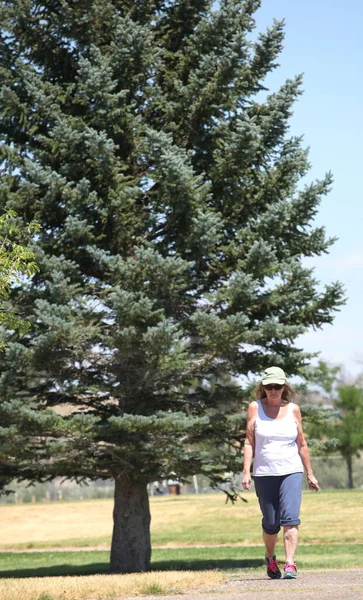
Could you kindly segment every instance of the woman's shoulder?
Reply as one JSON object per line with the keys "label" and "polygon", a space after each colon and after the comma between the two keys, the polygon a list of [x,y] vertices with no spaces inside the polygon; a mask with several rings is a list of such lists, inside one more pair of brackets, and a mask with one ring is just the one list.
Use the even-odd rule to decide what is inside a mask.
{"label": "woman's shoulder", "polygon": [[249,415],[253,416],[253,415],[257,414],[258,408],[258,402],[255,400],[253,400],[248,406],[248,411]]}
{"label": "woman's shoulder", "polygon": [[290,405],[290,409],[293,413],[294,415],[298,417],[301,416],[301,413],[299,405],[295,403],[291,402],[288,404]]}

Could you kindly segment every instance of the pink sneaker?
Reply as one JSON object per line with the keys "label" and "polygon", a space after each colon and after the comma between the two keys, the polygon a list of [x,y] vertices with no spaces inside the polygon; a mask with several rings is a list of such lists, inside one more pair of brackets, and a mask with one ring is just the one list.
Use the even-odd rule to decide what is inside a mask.
{"label": "pink sneaker", "polygon": [[284,579],[295,579],[297,576],[297,568],[296,563],[289,563],[284,565]]}

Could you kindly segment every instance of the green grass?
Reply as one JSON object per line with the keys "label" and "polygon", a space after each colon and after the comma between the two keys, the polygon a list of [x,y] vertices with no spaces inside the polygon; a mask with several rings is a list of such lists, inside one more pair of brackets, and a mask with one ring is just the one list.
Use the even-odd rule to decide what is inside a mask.
{"label": "green grass", "polygon": [[[141,594],[146,596],[153,595],[166,595],[171,592],[168,588],[157,583],[154,583],[146,585],[141,589]],[[177,591],[173,591],[173,593],[179,593],[179,590],[175,590]]]}
{"label": "green grass", "polygon": [[[65,552],[56,552],[14,553],[8,552],[0,554],[0,577],[34,577],[101,574],[107,573],[109,568],[109,551]],[[213,569],[226,570],[263,568],[264,562],[264,552],[261,546],[249,547],[225,547],[162,549],[154,549],[152,557],[152,570],[208,570]],[[346,568],[354,566],[363,568],[363,544],[339,544],[335,545],[301,545],[298,550],[297,560],[299,567],[304,569],[337,567]]]}

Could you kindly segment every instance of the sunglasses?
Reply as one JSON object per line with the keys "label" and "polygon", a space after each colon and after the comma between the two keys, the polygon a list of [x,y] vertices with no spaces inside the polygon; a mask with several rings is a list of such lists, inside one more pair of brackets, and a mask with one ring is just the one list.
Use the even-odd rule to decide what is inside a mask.
{"label": "sunglasses", "polygon": [[284,384],[268,384],[263,386],[265,389],[269,391],[274,390],[281,390],[284,386]]}

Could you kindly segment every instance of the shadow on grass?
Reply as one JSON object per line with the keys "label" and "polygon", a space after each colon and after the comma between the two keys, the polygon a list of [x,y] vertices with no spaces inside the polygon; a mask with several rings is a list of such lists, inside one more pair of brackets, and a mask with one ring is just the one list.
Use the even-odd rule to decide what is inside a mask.
{"label": "shadow on grass", "polygon": [[180,560],[158,561],[154,561],[150,569],[159,571],[176,570],[180,571],[187,570],[214,570],[218,569],[225,570],[257,568],[265,564],[264,559],[212,559]]}
{"label": "shadow on grass", "polygon": [[67,565],[67,564],[44,567],[24,568],[16,570],[17,569],[9,570],[0,570],[0,578],[21,578],[38,577],[77,576],[86,575],[105,574],[109,573],[109,565],[106,563],[93,563],[85,565]]}
{"label": "shadow on grass", "polygon": [[[189,561],[184,560],[164,561],[154,561],[151,566],[151,571],[165,571],[176,570],[181,571],[186,570],[190,571],[213,570],[221,569],[226,570],[256,568],[263,566],[265,561],[258,559],[213,559],[211,560],[204,559]],[[18,578],[41,577],[81,576],[87,575],[106,574],[110,573],[108,563],[92,563],[84,565],[69,565],[65,564],[61,565],[13,570],[0,570],[0,578]]]}

